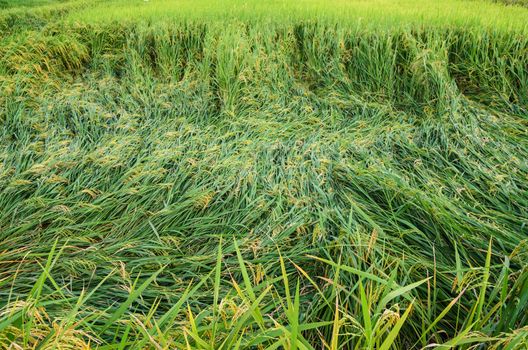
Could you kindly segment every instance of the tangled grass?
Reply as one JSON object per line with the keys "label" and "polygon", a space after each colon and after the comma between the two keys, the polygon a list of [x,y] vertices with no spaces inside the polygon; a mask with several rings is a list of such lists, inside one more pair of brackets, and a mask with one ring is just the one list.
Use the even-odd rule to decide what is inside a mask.
{"label": "tangled grass", "polygon": [[373,28],[311,19],[206,21],[71,22],[83,4],[71,2],[38,10],[9,10],[0,23],[20,23],[0,38],[0,347],[14,349],[181,349],[362,349],[459,348],[524,349],[528,344],[528,127],[528,39],[524,30],[446,25]]}

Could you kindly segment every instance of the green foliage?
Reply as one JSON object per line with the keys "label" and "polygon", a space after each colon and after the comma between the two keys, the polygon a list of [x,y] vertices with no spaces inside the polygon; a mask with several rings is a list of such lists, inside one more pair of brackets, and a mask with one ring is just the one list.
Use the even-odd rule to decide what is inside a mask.
{"label": "green foliage", "polygon": [[220,24],[229,21],[257,22],[264,24],[271,22],[287,24],[293,24],[303,21],[311,21],[316,18],[319,24],[339,22],[340,27],[358,28],[357,27],[380,30],[426,26],[438,27],[455,26],[467,28],[483,28],[505,31],[527,29],[527,10],[521,7],[511,6],[504,6],[488,0],[427,0],[377,0],[373,1],[355,0],[333,0],[329,3],[322,0],[269,0],[265,1],[255,0],[224,0],[220,1],[202,0],[114,0],[99,2],[95,5],[87,6],[82,10],[70,13],[65,20],[71,23],[109,23],[117,21],[124,23],[135,23],[142,21],[157,23],[178,21],[199,20]]}
{"label": "green foliage", "polygon": [[53,0],[0,0],[0,9],[3,9],[19,7],[27,7],[40,6],[48,4],[56,3],[59,1]]}
{"label": "green foliage", "polygon": [[0,27],[5,28],[0,45],[0,348],[47,349],[368,349],[458,348],[523,349],[528,345],[528,141],[526,123],[528,112],[528,38],[515,20],[527,11],[479,21],[477,17],[501,6],[476,1],[467,6],[484,6],[466,25],[456,13],[450,23],[441,24],[442,16],[429,26],[408,20],[403,10],[381,20],[378,7],[362,2],[353,6],[373,6],[369,16],[378,19],[367,25],[343,21],[333,9],[326,18],[313,19],[321,3],[303,12],[283,2],[272,2],[277,18],[267,18],[269,9],[237,7],[232,19],[218,6],[200,2],[196,13],[183,21],[191,5],[183,0],[180,15],[172,13],[176,5],[167,5],[167,20],[148,22],[166,1],[145,12],[130,5],[138,20],[110,22],[104,17],[123,9],[123,2],[88,7],[82,2],[43,6],[34,11],[15,9],[0,13]]}
{"label": "green foliage", "polygon": [[521,6],[528,7],[528,0],[494,0],[497,2],[502,3],[506,5],[515,6]]}

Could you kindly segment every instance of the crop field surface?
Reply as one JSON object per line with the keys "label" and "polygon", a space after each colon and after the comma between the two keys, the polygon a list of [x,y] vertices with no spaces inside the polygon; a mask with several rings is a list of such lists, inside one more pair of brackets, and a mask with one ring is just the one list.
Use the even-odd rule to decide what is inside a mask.
{"label": "crop field surface", "polygon": [[528,10],[522,1],[437,0],[269,0],[114,0],[106,1],[0,0],[0,349],[331,349],[528,349]]}

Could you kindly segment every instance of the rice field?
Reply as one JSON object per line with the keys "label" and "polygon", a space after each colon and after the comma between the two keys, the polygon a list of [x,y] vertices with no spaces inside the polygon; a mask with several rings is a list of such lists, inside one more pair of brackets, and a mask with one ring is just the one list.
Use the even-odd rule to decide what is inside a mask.
{"label": "rice field", "polygon": [[8,1],[0,4],[0,171],[0,349],[380,349],[528,349],[528,9],[519,2],[507,3],[481,0],[300,0],[212,0]]}

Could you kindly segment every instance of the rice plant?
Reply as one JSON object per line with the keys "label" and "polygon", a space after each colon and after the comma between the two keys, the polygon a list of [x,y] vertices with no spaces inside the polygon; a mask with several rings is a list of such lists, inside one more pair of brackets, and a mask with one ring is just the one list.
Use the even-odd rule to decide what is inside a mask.
{"label": "rice plant", "polygon": [[0,11],[0,320],[0,348],[13,349],[523,349],[528,347],[528,163],[528,9],[483,1],[359,1],[301,1],[177,1],[71,1],[12,7]]}

